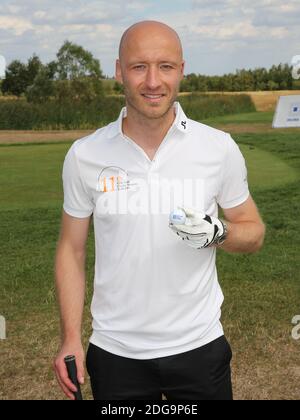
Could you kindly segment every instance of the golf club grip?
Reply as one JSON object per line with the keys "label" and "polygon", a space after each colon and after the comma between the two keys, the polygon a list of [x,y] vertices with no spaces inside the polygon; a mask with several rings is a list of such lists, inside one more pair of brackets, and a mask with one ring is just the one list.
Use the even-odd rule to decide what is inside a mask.
{"label": "golf club grip", "polygon": [[75,356],[66,356],[64,359],[67,369],[69,378],[74,385],[76,386],[77,390],[77,392],[73,392],[73,394],[75,398],[75,400],[83,400],[81,392],[80,385],[77,378],[77,370]]}

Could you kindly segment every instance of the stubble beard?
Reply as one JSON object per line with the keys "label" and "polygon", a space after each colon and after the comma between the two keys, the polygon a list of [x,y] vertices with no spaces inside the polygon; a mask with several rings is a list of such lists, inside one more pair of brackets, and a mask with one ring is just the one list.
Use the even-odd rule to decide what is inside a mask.
{"label": "stubble beard", "polygon": [[130,92],[128,88],[124,86],[124,92],[127,106],[131,108],[141,117],[145,119],[156,120],[163,119],[169,112],[171,108],[173,108],[175,102],[179,92],[179,86],[174,92],[171,97],[167,102],[166,106],[163,107],[165,108],[158,113],[156,109],[160,107],[155,104],[152,105],[152,110],[155,112],[151,112],[151,107],[149,107],[149,112],[138,106],[138,102],[135,98]]}

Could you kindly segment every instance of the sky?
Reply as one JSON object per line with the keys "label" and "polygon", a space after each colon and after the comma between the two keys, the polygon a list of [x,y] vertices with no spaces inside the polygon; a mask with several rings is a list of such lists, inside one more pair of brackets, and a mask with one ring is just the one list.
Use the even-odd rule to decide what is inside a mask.
{"label": "sky", "polygon": [[4,56],[7,64],[16,59],[26,62],[35,52],[44,63],[55,60],[57,52],[65,40],[81,45],[99,59],[104,74],[110,77],[114,76],[115,66],[120,38],[123,32],[134,23],[143,20],[155,20],[166,23],[176,30],[182,41],[186,63],[185,74],[193,73],[211,75],[220,75],[244,68],[249,69],[260,67],[270,68],[274,64],[291,63],[292,57],[300,54],[300,0],[292,0],[284,2],[280,0],[141,0],[76,0],[0,0],[0,55]]}

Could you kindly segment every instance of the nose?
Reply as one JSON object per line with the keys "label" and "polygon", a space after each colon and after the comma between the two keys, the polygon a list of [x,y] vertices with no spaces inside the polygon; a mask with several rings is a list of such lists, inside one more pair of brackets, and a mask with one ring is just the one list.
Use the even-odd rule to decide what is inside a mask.
{"label": "nose", "polygon": [[159,69],[153,66],[149,66],[146,77],[146,85],[149,89],[154,90],[160,87],[161,86],[161,82],[159,73]]}

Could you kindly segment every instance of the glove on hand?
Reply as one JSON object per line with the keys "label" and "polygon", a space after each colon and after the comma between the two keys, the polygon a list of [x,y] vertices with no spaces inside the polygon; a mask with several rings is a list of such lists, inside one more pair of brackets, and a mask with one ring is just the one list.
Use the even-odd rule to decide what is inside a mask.
{"label": "glove on hand", "polygon": [[220,239],[225,233],[225,228],[223,222],[219,219],[194,210],[189,208],[177,207],[185,213],[186,219],[184,224],[176,224],[170,220],[169,227],[190,246],[197,249],[206,248],[212,245],[217,244]]}

